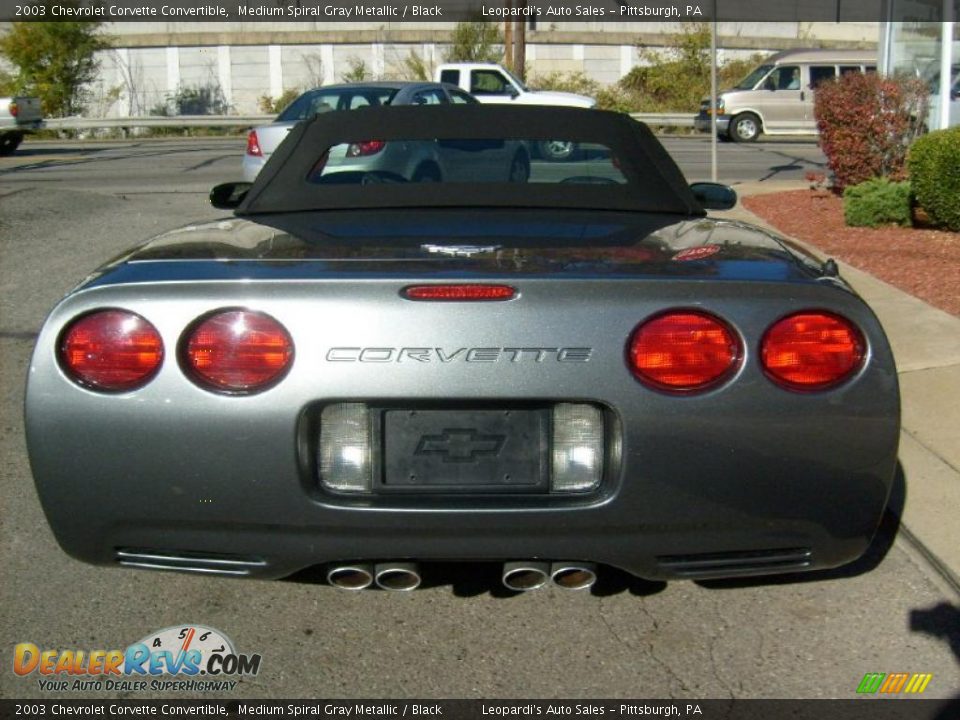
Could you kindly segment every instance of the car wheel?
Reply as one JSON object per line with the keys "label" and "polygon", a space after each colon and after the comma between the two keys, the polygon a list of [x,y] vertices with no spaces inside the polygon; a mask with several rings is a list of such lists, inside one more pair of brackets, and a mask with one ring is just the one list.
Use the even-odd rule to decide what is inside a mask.
{"label": "car wheel", "polygon": [[528,182],[530,175],[530,163],[526,152],[522,150],[518,150],[511,163],[508,180],[508,182],[515,183],[524,183]]}
{"label": "car wheel", "polygon": [[412,181],[421,183],[426,182],[441,182],[441,175],[439,170],[435,165],[425,164],[418,167],[413,176]]}
{"label": "car wheel", "polygon": [[570,159],[575,153],[577,149],[576,143],[571,141],[553,140],[541,141],[538,145],[541,157],[550,161],[561,161]]}
{"label": "car wheel", "polygon": [[737,142],[754,142],[759,136],[761,132],[761,124],[759,118],[755,115],[751,113],[743,113],[733,118],[731,122],[729,131],[731,138]]}
{"label": "car wheel", "polygon": [[24,135],[15,133],[13,133],[0,136],[0,156],[7,156],[13,154],[22,141]]}

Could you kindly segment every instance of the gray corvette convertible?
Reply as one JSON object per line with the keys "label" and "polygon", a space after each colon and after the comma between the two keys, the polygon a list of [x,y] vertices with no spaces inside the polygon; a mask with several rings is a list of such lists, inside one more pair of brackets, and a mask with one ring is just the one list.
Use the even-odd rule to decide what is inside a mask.
{"label": "gray corvette convertible", "polygon": [[[836,271],[761,228],[705,216],[736,201],[729,187],[688,183],[648,129],[625,116],[589,110],[492,107],[374,108],[322,115],[296,126],[252,184],[232,183],[216,187],[210,199],[232,215],[161,235],[96,271],[51,312],[36,344],[26,394],[27,441],[38,492],[55,535],[66,552],[89,563],[275,579],[318,566],[336,587],[409,590],[420,584],[420,562],[499,562],[504,585],[520,592],[545,585],[585,589],[609,566],[649,579],[733,577],[829,568],[863,555],[888,502],[896,461],[900,401],[891,350],[875,316]],[[447,171],[432,182],[415,182],[385,170],[346,169],[328,160],[342,148],[390,142],[395,148],[433,144]],[[582,151],[575,162],[532,164],[528,176],[510,181],[511,148],[558,138],[576,142]]]}

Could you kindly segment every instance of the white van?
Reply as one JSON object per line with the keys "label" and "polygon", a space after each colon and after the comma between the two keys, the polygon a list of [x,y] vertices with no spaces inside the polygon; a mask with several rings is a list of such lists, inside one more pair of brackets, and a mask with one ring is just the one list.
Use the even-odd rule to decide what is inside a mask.
{"label": "white van", "polygon": [[[817,130],[814,115],[814,90],[820,82],[838,77],[849,72],[876,72],[876,54],[872,51],[846,50],[790,50],[773,55],[756,68],[734,88],[720,93],[718,97],[717,120],[718,136],[741,142],[753,142],[760,134],[779,135],[817,135]],[[700,112],[695,119],[695,127],[702,132],[710,132],[710,100],[707,96],[701,103]]]}

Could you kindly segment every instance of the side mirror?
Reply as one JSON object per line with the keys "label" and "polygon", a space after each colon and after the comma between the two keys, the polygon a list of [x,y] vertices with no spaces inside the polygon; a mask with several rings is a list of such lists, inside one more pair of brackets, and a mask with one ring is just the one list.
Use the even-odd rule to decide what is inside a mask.
{"label": "side mirror", "polygon": [[706,210],[727,210],[733,208],[737,202],[737,194],[731,187],[722,184],[709,182],[691,183],[690,188],[697,201]]}
{"label": "side mirror", "polygon": [[209,198],[212,206],[219,209],[234,209],[241,204],[250,188],[252,187],[252,183],[246,182],[230,182],[217,185],[210,191]]}
{"label": "side mirror", "polygon": [[506,87],[506,92],[512,99],[516,99],[520,94],[518,90],[513,85],[508,83],[505,87]]}

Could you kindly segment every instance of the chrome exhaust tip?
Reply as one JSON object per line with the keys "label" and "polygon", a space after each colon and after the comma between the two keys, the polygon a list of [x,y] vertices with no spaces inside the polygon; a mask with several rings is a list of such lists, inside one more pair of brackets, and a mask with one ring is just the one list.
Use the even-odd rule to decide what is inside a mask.
{"label": "chrome exhaust tip", "polygon": [[414,563],[385,563],[376,565],[374,574],[376,585],[383,590],[394,591],[413,591],[422,583],[418,565]]}
{"label": "chrome exhaust tip", "polygon": [[592,588],[597,579],[596,565],[592,563],[570,562],[556,562],[551,565],[550,574],[553,583],[558,587],[570,590],[580,590]]}
{"label": "chrome exhaust tip", "polygon": [[522,592],[538,589],[544,586],[550,578],[550,567],[546,562],[530,561],[516,561],[503,564],[502,583],[508,589],[513,591]]}
{"label": "chrome exhaust tip", "polygon": [[361,564],[336,565],[330,568],[327,573],[327,581],[330,585],[344,590],[359,591],[370,587],[374,581],[374,574],[372,565],[359,563]]}

